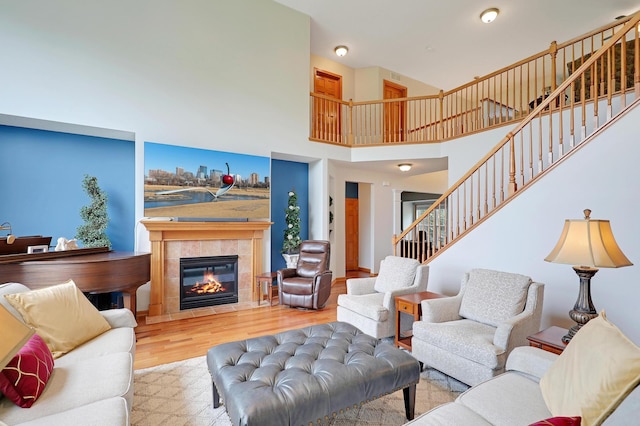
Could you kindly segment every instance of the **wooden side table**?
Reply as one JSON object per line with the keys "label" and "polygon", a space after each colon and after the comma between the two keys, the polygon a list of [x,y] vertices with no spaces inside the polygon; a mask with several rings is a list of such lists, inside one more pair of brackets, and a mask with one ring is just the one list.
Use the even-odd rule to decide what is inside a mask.
{"label": "wooden side table", "polygon": [[400,317],[401,313],[412,315],[414,321],[419,320],[422,314],[420,302],[423,300],[441,298],[446,296],[436,293],[426,291],[395,297],[396,311],[396,322],[395,345],[399,347],[411,350],[411,344],[412,332],[401,333],[400,326]]}
{"label": "wooden side table", "polygon": [[536,347],[557,354],[561,354],[566,347],[566,344],[562,341],[562,337],[568,333],[568,329],[555,326],[552,326],[533,335],[527,337],[530,346]]}
{"label": "wooden side table", "polygon": [[256,282],[257,300],[259,306],[263,299],[262,284],[265,283],[267,288],[267,295],[269,302],[270,306],[272,306],[272,302],[274,291],[274,289],[277,294],[278,288],[277,283],[275,286],[273,285],[276,280],[277,276],[277,272],[264,272],[256,276]]}

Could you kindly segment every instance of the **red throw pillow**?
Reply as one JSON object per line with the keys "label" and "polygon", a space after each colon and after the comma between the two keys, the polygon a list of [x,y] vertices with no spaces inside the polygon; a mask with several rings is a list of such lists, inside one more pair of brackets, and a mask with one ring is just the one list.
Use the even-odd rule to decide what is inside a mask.
{"label": "red throw pillow", "polygon": [[25,408],[29,408],[42,393],[53,371],[54,362],[53,357],[51,352],[42,338],[35,333],[30,339],[20,350],[0,373],[0,391],[9,399],[19,406]]}
{"label": "red throw pillow", "polygon": [[550,418],[533,423],[529,426],[581,426],[581,416],[576,416],[574,417],[556,417]]}

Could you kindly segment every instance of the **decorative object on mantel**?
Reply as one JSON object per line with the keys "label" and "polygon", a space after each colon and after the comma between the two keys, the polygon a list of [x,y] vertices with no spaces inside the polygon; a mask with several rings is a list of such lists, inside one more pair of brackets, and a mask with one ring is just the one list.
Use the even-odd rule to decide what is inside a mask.
{"label": "decorative object on mantel", "polygon": [[109,220],[107,212],[107,205],[108,197],[106,193],[102,191],[98,184],[97,178],[86,174],[83,180],[83,188],[92,200],[90,205],[81,207],[80,216],[86,222],[77,228],[77,233],[76,238],[83,242],[84,247],[107,247],[111,248],[111,243],[106,233]]}
{"label": "decorative object on mantel", "polygon": [[568,314],[576,323],[562,339],[563,343],[568,343],[579,329],[589,321],[599,315],[592,302],[590,290],[590,280],[597,272],[599,267],[615,268],[633,265],[621,250],[615,240],[609,220],[594,220],[590,218],[591,210],[584,209],[585,219],[566,220],[559,240],[553,250],[544,260],[549,262],[582,266],[572,266],[580,279],[579,295],[574,307]]}
{"label": "decorative object on mantel", "polygon": [[297,196],[294,190],[293,190],[288,193],[288,205],[285,211],[285,219],[286,227],[284,231],[284,237],[283,241],[282,254],[286,262],[287,268],[294,268],[297,266],[299,245],[301,244],[300,231],[300,208],[297,203]]}
{"label": "decorative object on mantel", "polygon": [[75,239],[68,240],[68,239],[64,237],[61,237],[57,239],[57,244],[54,250],[57,251],[62,251],[78,249],[77,240]]}

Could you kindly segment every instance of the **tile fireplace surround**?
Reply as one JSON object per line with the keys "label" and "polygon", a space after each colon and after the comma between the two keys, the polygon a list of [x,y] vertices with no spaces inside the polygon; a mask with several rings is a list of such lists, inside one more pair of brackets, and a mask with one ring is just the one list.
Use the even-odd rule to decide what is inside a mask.
{"label": "tile fireplace surround", "polygon": [[[145,220],[140,222],[148,229],[151,246],[151,276],[148,321],[157,322],[197,315],[205,315],[232,309],[238,305],[245,305],[255,301],[254,284],[255,276],[262,272],[263,242],[264,232],[271,226],[271,222],[192,222]],[[180,293],[179,261],[181,257],[216,256],[238,254],[238,303],[180,311],[179,306]]]}

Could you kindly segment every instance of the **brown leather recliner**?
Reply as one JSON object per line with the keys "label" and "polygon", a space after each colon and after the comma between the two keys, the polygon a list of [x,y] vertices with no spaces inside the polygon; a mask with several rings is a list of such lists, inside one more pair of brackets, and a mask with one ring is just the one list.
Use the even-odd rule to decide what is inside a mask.
{"label": "brown leather recliner", "polygon": [[279,303],[293,307],[297,307],[313,309],[320,309],[325,306],[330,295],[331,289],[332,273],[329,269],[330,255],[330,241],[318,240],[306,240],[301,243],[297,268],[287,268],[278,270],[277,274],[279,298]]}

